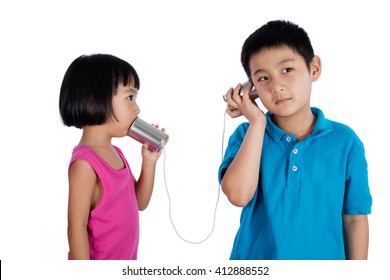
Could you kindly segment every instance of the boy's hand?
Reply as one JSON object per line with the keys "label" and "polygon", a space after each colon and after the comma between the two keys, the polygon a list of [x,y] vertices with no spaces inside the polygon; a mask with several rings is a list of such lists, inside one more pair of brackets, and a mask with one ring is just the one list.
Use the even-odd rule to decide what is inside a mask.
{"label": "boy's hand", "polygon": [[238,84],[235,89],[230,88],[226,95],[226,100],[228,105],[227,108],[227,113],[230,117],[234,118],[238,117],[242,115],[246,117],[250,123],[257,120],[265,120],[265,115],[263,111],[257,106],[256,102],[250,99],[249,94],[253,85],[251,84],[244,90],[242,95],[240,95],[240,91],[243,85]]}

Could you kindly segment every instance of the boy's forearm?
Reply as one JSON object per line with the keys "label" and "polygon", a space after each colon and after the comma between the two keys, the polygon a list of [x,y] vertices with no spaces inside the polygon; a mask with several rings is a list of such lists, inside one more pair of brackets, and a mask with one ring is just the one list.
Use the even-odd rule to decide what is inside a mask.
{"label": "boy's forearm", "polygon": [[251,124],[248,129],[247,133],[235,158],[226,171],[223,178],[221,187],[223,191],[227,196],[230,202],[235,205],[241,207],[245,206],[252,198],[257,188],[259,176],[261,154],[265,128],[265,124],[261,123],[262,124]]}
{"label": "boy's forearm", "polygon": [[368,254],[369,232],[368,219],[366,215],[344,215],[343,217],[344,221],[345,241],[347,259],[352,260],[365,260],[368,258]]}

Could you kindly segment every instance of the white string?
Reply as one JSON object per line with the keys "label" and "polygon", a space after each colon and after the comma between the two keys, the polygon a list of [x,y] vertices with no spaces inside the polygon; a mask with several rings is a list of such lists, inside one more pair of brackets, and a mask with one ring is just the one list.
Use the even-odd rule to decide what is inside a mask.
{"label": "white string", "polygon": [[[168,199],[169,207],[169,215],[170,221],[178,237],[184,241],[188,243],[195,244],[200,244],[206,241],[212,234],[214,230],[216,221],[216,216],[220,195],[220,186],[218,186],[218,191],[217,198],[214,210],[214,214],[212,228],[210,232],[203,240],[199,241],[192,241],[185,238],[181,236],[181,235],[178,231],[173,221],[172,216],[172,205],[170,196],[169,191],[167,186],[166,169],[165,170],[166,164],[166,148],[164,148],[164,153],[163,170],[165,187]],[[224,113],[223,127],[222,140],[222,160],[223,160],[224,138],[225,133],[226,111]]]}

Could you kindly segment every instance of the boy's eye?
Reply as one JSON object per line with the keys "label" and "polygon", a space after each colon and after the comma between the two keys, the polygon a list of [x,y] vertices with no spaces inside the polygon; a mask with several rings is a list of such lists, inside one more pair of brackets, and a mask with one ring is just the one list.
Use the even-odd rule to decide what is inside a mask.
{"label": "boy's eye", "polygon": [[268,80],[268,77],[264,76],[262,77],[261,77],[257,80],[260,82],[262,82]]}
{"label": "boy's eye", "polygon": [[290,67],[285,68],[282,72],[284,74],[292,71],[293,69]]}
{"label": "boy's eye", "polygon": [[129,95],[131,96],[128,96],[128,99],[131,101],[133,101],[134,98],[133,95]]}

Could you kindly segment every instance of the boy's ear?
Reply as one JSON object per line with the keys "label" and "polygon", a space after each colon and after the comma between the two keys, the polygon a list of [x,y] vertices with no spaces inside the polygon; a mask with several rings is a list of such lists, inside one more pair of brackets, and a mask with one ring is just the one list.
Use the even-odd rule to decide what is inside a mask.
{"label": "boy's ear", "polygon": [[319,79],[319,78],[321,74],[321,60],[319,56],[315,55],[312,60],[311,65],[310,71],[311,73],[312,80],[313,82]]}

